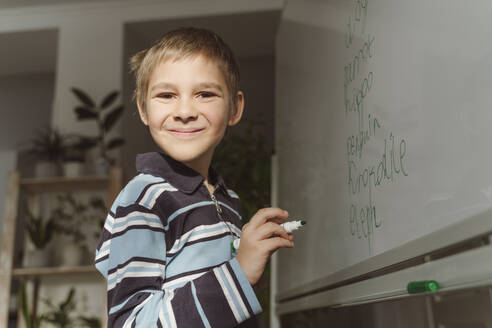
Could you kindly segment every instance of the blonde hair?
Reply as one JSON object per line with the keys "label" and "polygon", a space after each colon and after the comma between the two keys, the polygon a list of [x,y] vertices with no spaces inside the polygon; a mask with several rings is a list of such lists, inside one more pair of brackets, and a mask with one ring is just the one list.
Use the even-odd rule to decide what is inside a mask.
{"label": "blonde hair", "polygon": [[177,60],[195,56],[202,55],[209,59],[216,61],[224,75],[227,86],[230,93],[230,103],[233,109],[236,104],[236,96],[239,89],[239,82],[240,78],[238,65],[231,49],[217,34],[209,30],[198,28],[188,27],[186,28],[180,28],[166,33],[162,38],[158,40],[149,48],[141,51],[134,55],[130,60],[131,71],[135,77],[136,85],[133,96],[133,100],[145,111],[149,79],[152,72],[159,63],[164,60]]}

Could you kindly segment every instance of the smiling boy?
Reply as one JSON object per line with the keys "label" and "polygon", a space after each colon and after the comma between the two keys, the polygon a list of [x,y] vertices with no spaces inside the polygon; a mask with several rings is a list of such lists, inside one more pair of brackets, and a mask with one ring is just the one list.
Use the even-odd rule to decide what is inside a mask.
{"label": "smiling boy", "polygon": [[[153,139],[160,149],[176,160],[192,168],[203,176],[207,177],[210,164],[214,150],[224,135],[227,125],[234,125],[240,120],[244,105],[244,100],[241,92],[237,93],[236,99],[231,99],[225,79],[216,62],[201,55],[197,55],[184,59],[162,61],[153,71],[149,79],[149,87],[148,101],[145,109],[139,106],[139,113],[144,124],[148,126]],[[231,111],[231,106],[235,103],[235,108]],[[211,187],[206,178],[206,184]]]}
{"label": "smiling boy", "polygon": [[[182,28],[166,34],[149,49],[140,52],[132,58],[132,68],[136,77],[135,97],[141,120],[148,127],[152,137],[163,153],[148,153],[137,155],[137,170],[139,174],[128,183],[114,202],[108,215],[96,253],[96,267],[108,281],[108,327],[258,327],[255,315],[262,311],[252,287],[260,278],[270,255],[280,247],[293,247],[292,238],[280,225],[288,216],[287,212],[278,208],[260,209],[246,225],[241,222],[239,198],[210,166],[214,150],[224,136],[227,127],[237,124],[241,118],[244,106],[244,95],[239,89],[239,73],[237,64],[229,47],[214,32],[192,28]],[[241,236],[241,243],[237,254],[230,247],[231,241]]]}

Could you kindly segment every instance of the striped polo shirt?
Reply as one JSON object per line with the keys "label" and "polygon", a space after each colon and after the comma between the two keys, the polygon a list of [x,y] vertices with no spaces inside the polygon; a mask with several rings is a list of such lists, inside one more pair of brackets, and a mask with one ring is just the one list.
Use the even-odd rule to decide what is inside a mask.
{"label": "striped polo shirt", "polygon": [[136,160],[138,175],[127,184],[116,198],[106,219],[95,257],[95,266],[107,280],[108,310],[108,327],[136,327],[140,328],[161,327],[258,327],[255,317],[262,309],[230,246],[232,240],[240,237],[242,226],[239,197],[227,188],[222,178],[210,167],[209,179],[215,188],[213,194],[207,189],[202,175],[183,164],[162,153],[153,152],[138,155]]}

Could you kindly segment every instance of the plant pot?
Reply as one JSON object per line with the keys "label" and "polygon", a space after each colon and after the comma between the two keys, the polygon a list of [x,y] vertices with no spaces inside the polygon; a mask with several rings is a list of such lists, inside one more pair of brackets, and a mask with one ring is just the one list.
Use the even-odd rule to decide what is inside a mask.
{"label": "plant pot", "polygon": [[63,165],[63,175],[66,177],[78,177],[83,176],[84,172],[84,164],[81,162],[72,161],[74,162],[65,162]]}
{"label": "plant pot", "polygon": [[59,176],[59,167],[56,162],[44,161],[40,161],[42,162],[37,162],[35,165],[35,177],[38,178],[54,177]]}
{"label": "plant pot", "polygon": [[77,266],[81,265],[83,261],[84,253],[83,249],[79,246],[75,244],[71,243],[67,243],[63,248],[61,254],[61,265],[64,266]]}
{"label": "plant pot", "polygon": [[31,249],[26,252],[26,261],[25,266],[28,267],[47,267],[51,265],[51,259],[52,257],[50,252],[46,249]]}

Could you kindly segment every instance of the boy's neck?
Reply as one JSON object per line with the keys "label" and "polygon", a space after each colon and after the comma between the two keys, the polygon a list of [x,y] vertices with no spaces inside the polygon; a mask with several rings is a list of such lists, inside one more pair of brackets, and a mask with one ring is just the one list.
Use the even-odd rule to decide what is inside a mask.
{"label": "boy's neck", "polygon": [[204,182],[205,186],[206,186],[210,193],[211,194],[215,193],[214,192],[215,187],[207,180],[209,179],[205,179]]}

